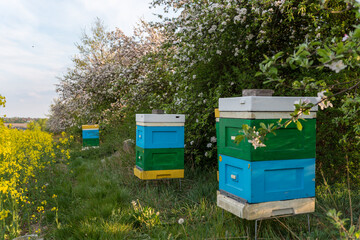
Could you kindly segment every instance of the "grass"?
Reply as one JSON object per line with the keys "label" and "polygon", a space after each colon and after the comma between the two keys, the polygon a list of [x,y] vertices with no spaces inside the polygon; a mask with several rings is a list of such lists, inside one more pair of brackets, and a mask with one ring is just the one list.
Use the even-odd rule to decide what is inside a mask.
{"label": "grass", "polygon": [[[216,192],[218,185],[216,178],[216,169],[185,169],[185,178],[181,182],[181,190],[178,180],[141,181],[133,175],[134,154],[123,152],[118,145],[115,153],[112,147],[105,144],[102,148],[82,151],[78,149],[73,151],[69,166],[60,164],[48,175],[49,183],[48,190],[58,196],[59,220],[60,226],[55,225],[55,216],[53,212],[48,212],[42,222],[45,239],[254,239],[254,221],[246,221],[220,209],[216,205]],[[333,207],[343,212],[345,216],[349,216],[348,198],[347,191],[343,185],[334,185],[330,191],[326,186],[317,187],[317,201],[316,212],[311,215],[311,232],[307,233],[307,219],[306,215],[283,218],[270,219],[259,222],[259,239],[339,239],[339,232],[326,216],[326,211]],[[358,222],[360,200],[359,191],[352,190],[355,222]],[[179,225],[179,219],[184,219],[183,223]],[[132,201],[136,202],[135,209]]]}

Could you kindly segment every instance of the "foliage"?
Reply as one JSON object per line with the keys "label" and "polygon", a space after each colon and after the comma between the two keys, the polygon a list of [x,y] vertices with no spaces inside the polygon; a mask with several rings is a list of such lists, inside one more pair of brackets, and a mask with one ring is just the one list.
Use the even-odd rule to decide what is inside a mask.
{"label": "foliage", "polygon": [[[100,123],[103,128],[109,128],[123,122],[124,118],[133,118],[135,113],[146,113],[154,109],[164,109],[168,113],[187,113],[185,134],[187,162],[192,166],[209,164],[216,165],[216,146],[214,110],[220,97],[240,96],[241,90],[247,88],[263,88],[265,83],[268,88],[276,88],[275,95],[296,96],[313,96],[320,92],[319,105],[323,107],[333,105],[337,108],[333,111],[336,119],[319,118],[319,123],[339,128],[349,136],[350,149],[354,149],[354,139],[358,139],[356,135],[356,107],[351,121],[337,119],[342,116],[336,104],[346,102],[347,96],[353,95],[356,100],[355,86],[348,95],[341,95],[342,91],[356,84],[357,69],[343,69],[345,65],[356,65],[357,54],[348,52],[358,46],[352,42],[356,37],[354,25],[359,24],[358,15],[358,4],[351,0],[310,1],[306,0],[273,1],[263,0],[241,1],[153,0],[152,7],[164,7],[165,12],[175,11],[172,17],[160,16],[160,22],[149,24],[142,21],[136,29],[133,36],[126,36],[118,29],[109,33],[99,20],[95,23],[90,36],[85,34],[78,47],[79,53],[73,58],[74,66],[61,78],[57,90],[60,98],[53,104],[49,125],[52,131],[70,130],[74,133],[80,134],[80,125],[87,123]],[[306,113],[306,103],[299,104],[292,117],[299,129],[303,126],[296,120]],[[261,146],[261,136],[256,137],[257,129],[247,134],[256,138],[248,140]],[[324,152],[333,152],[344,151],[340,145],[336,148],[323,144]],[[318,134],[319,143],[326,142],[327,133]],[[320,164],[326,160],[320,156],[318,160]],[[349,37],[341,44],[345,33]],[[352,57],[351,64],[346,59]],[[343,55],[342,62],[338,59]]]}
{"label": "foliage", "polygon": [[359,239],[360,237],[360,228],[357,226],[353,225],[348,229],[346,229],[346,222],[350,219],[342,219],[341,216],[342,215],[341,212],[338,212],[334,209],[332,209],[328,211],[327,215],[331,220],[331,221],[336,227],[339,231],[340,233],[341,239]]}
{"label": "foliage", "polygon": [[[344,167],[344,159],[350,157],[351,171],[355,174],[359,173],[356,167],[360,161],[359,153],[358,149],[360,136],[359,133],[359,112],[360,106],[358,101],[359,97],[358,89],[360,88],[359,70],[358,66],[360,57],[360,26],[357,19],[343,35],[328,36],[327,38],[321,41],[318,39],[307,40],[295,47],[293,54],[284,54],[284,52],[279,52],[270,57],[266,56],[264,61],[260,65],[260,72],[256,75],[267,77],[265,83],[270,84],[278,88],[282,88],[287,85],[294,90],[298,90],[302,91],[306,94],[313,94],[318,93],[318,104],[321,110],[330,107],[336,107],[337,114],[330,120],[326,120],[331,124],[335,124],[336,131],[340,133],[337,138],[339,151],[343,152],[343,156],[336,159],[336,162],[331,163],[332,167],[328,167],[329,163],[322,162],[320,157],[321,165],[327,169],[328,176],[331,176],[330,172],[341,172],[343,177],[348,169]],[[346,13],[354,18],[358,14],[359,4],[356,2],[349,2],[340,9],[339,16]],[[317,148],[322,150],[323,145]],[[321,138],[323,135],[317,135]]]}
{"label": "foliage", "polygon": [[88,36],[85,32],[81,40],[81,43],[77,45],[79,52],[73,59],[74,67],[68,71],[68,73],[61,78],[57,88],[60,97],[55,101],[51,108],[51,116],[49,120],[49,127],[52,131],[57,132],[73,127],[77,129],[81,124],[94,123],[106,124],[114,119],[119,122],[125,114],[123,108],[130,108],[139,101],[135,98],[141,97],[141,93],[137,85],[142,83],[149,73],[148,69],[139,63],[147,53],[154,51],[161,41],[161,35],[155,28],[151,28],[147,23],[141,21],[131,37],[125,35],[119,28],[114,31],[107,32],[102,22],[98,19],[91,30],[92,35]]}
{"label": "foliage", "polygon": [[[298,55],[307,56],[305,51],[294,49],[305,41],[310,42],[314,41],[329,45],[334,37],[341,38],[347,33],[354,29],[353,25],[358,23],[357,16],[358,6],[355,2],[341,1],[314,2],[310,1],[178,1],[167,1],[157,0],[152,3],[156,6],[163,5],[167,11],[173,8],[182,13],[174,19],[165,18],[163,25],[172,33],[167,41],[169,46],[167,50],[177,48],[172,53],[170,63],[174,73],[172,82],[176,83],[176,91],[172,105],[166,108],[170,111],[181,111],[189,114],[188,121],[186,150],[189,155],[195,155],[196,162],[209,162],[203,158],[199,158],[199,153],[204,152],[208,153],[209,139],[214,132],[211,128],[214,124],[212,113],[217,104],[218,97],[238,96],[242,88],[262,88],[262,83],[268,83],[272,87],[277,87],[275,95],[313,95],[321,91],[305,91],[301,89],[289,87],[289,82],[308,77],[320,75],[316,69],[309,69],[299,72],[292,68],[278,70],[276,63],[279,58],[292,59],[291,64],[305,66],[313,62],[309,60],[302,62]],[[261,71],[270,75],[283,74],[283,79],[276,84],[268,80],[264,81],[262,75],[256,73],[259,69],[259,63]],[[301,124],[297,121],[301,108],[294,112],[296,125],[301,129]],[[250,139],[258,148],[262,143],[258,138]],[[327,82],[334,81],[334,77],[327,75]],[[325,98],[318,104],[328,104]],[[265,61],[271,61],[275,64],[269,64]],[[252,132],[247,132],[250,137]],[[260,131],[251,131],[255,133]]]}
{"label": "foliage", "polygon": [[0,95],[0,106],[1,106],[5,107],[5,103],[6,103],[5,97]]}
{"label": "foliage", "polygon": [[134,212],[132,213],[133,223],[134,225],[139,227],[143,226],[151,228],[161,223],[160,221],[159,214],[161,213],[155,211],[154,209],[148,206],[142,207],[138,199],[136,200],[138,201],[132,201],[132,204]]}
{"label": "foliage", "polygon": [[5,107],[6,100],[4,96],[0,95],[0,107]]}
{"label": "foliage", "polygon": [[47,129],[47,119],[43,119],[39,118],[39,119],[34,120],[27,124],[27,128],[30,130],[38,129],[42,131],[46,131]]}

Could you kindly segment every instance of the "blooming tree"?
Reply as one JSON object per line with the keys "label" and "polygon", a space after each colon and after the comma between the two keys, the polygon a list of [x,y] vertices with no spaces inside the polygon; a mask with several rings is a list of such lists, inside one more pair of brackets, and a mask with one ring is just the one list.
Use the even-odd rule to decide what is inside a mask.
{"label": "blooming tree", "polygon": [[[356,74],[356,56],[349,53],[356,45],[352,46],[356,29],[354,25],[359,24],[357,2],[350,0],[332,0],[326,1],[290,0],[286,1],[254,0],[245,1],[225,0],[199,1],[195,0],[153,0],[152,7],[164,7],[165,12],[175,11],[175,14],[160,16],[160,22],[149,24],[142,21],[136,29],[133,36],[127,36],[118,29],[108,33],[99,21],[95,24],[90,36],[85,34],[79,46],[79,53],[74,58],[74,67],[60,79],[58,87],[59,99],[54,103],[52,116],[49,122],[56,128],[78,127],[82,124],[92,122],[107,124],[118,122],[127,117],[132,119],[135,112],[147,112],[154,108],[162,108],[168,113],[187,113],[186,142],[186,153],[191,164],[216,163],[216,154],[215,120],[213,113],[219,98],[239,96],[243,88],[266,88],[276,88],[275,94],[285,96],[315,96],[319,93],[319,105],[323,108],[334,107],[319,114],[318,143],[322,145],[318,159],[320,163],[327,158],[326,153],[335,156],[338,148],[332,147],[343,135],[354,136],[354,131],[359,128],[346,123],[355,121],[357,115]],[[281,124],[253,129],[243,129],[249,140],[256,148],[265,145],[266,135],[277,129]],[[301,129],[300,114],[306,114],[310,106],[307,102],[297,103],[292,119]],[[328,130],[336,135],[329,140]]]}
{"label": "blooming tree", "polygon": [[[310,91],[292,87],[292,82],[301,81],[306,77],[327,74],[325,69],[322,74],[315,68],[297,72],[290,66],[282,72],[276,67],[266,63],[263,56],[274,56],[276,63],[276,58],[289,58],[297,53],[296,48],[305,42],[319,42],[323,44],[330,44],[334,38],[342,38],[354,29],[353,25],[358,24],[357,12],[358,8],[356,1],[345,1],[335,0],[323,2],[317,1],[296,0],[282,1],[252,0],[248,1],[218,0],[209,1],[175,0],[153,0],[153,6],[157,7],[162,6],[165,10],[178,12],[178,16],[171,18],[164,17],[163,26],[170,34],[167,39],[169,65],[169,69],[173,74],[167,79],[177,91],[173,95],[173,102],[166,106],[166,110],[188,113],[187,122],[187,152],[195,162],[208,162],[207,158],[215,156],[216,148],[209,150],[208,145],[216,132],[208,127],[214,124],[213,110],[217,105],[218,97],[239,96],[243,88],[263,88],[265,83],[267,88],[276,88],[275,95],[300,96],[308,95],[313,96],[325,89],[314,89]],[[266,126],[260,129],[247,129],[249,139],[254,146],[259,147],[264,146],[265,135],[280,126]],[[341,70],[344,66],[339,62],[327,62],[326,68],[331,72],[331,67]],[[306,112],[306,103],[301,103],[293,117],[300,128],[297,115],[302,111]],[[278,82],[271,81],[265,74],[284,74],[282,80]],[[319,105],[329,106],[329,99],[323,98]],[[335,77],[327,75],[326,81],[331,85]],[[261,74],[256,74],[259,70],[259,63]],[[262,69],[267,66],[266,70]]]}
{"label": "blooming tree", "polygon": [[68,70],[67,74],[60,78],[60,82],[57,86],[57,90],[59,97],[54,103],[51,108],[51,116],[49,121],[49,125],[53,131],[59,131],[71,127],[78,128],[81,124],[98,122],[99,123],[107,123],[113,119],[121,120],[124,110],[135,104],[137,97],[142,90],[137,86],[144,82],[148,73],[143,58],[147,55],[154,52],[161,41],[161,33],[142,20],[135,30],[133,36],[126,36],[119,28],[114,31],[107,32],[101,21],[98,19],[92,28],[92,35],[84,34],[81,43],[77,45],[79,53],[73,57],[74,67]]}

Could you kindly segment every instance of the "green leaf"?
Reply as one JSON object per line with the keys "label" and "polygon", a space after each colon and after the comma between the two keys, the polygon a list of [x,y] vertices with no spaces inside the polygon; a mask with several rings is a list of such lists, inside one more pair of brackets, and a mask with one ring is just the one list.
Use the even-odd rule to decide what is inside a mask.
{"label": "green leaf", "polygon": [[263,73],[261,72],[256,72],[255,77],[257,77],[263,75]]}
{"label": "green leaf", "polygon": [[245,137],[244,135],[238,135],[235,137],[235,141],[234,139],[235,143],[239,144],[237,143],[239,143],[246,138]]}
{"label": "green leaf", "polygon": [[260,125],[263,129],[267,129],[266,125],[262,122],[261,121]]}
{"label": "green leaf", "polygon": [[278,69],[274,67],[272,67],[269,69],[269,73],[272,74],[277,75],[278,73]]}
{"label": "green leaf", "polygon": [[243,130],[246,131],[250,128],[249,125],[245,124],[243,124],[242,127]]}
{"label": "green leaf", "polygon": [[278,81],[278,79],[272,79],[272,78],[268,80],[263,82],[263,84],[266,84],[272,82]]}
{"label": "green leaf", "polygon": [[302,131],[303,127],[301,123],[299,122],[301,121],[296,121],[297,129],[300,131]]}
{"label": "green leaf", "polygon": [[319,49],[316,51],[318,52],[316,53],[322,57],[326,58],[330,56],[329,52],[323,49]]}
{"label": "green leaf", "polygon": [[358,27],[354,32],[354,33],[352,37],[356,38],[360,38],[360,30]]}
{"label": "green leaf", "polygon": [[277,59],[283,55],[283,52],[277,52],[279,53],[275,54],[274,58]]}

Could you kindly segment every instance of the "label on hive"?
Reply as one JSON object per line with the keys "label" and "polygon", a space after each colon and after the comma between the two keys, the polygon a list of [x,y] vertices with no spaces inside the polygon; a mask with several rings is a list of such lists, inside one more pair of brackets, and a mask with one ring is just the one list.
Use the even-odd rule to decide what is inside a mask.
{"label": "label on hive", "polygon": [[136,145],[143,148],[184,148],[184,127],[173,127],[165,126],[159,127],[145,126],[141,126],[137,125],[136,132]]}
{"label": "label on hive", "polygon": [[[299,102],[299,100],[304,101],[309,101],[314,104],[318,103],[316,97],[276,97],[254,96],[248,96],[247,97],[219,98],[219,111],[221,112],[225,111],[236,112],[238,111],[245,112],[291,112],[295,110],[294,104]],[[318,107],[314,106],[310,111],[317,111]]]}
{"label": "label on hive", "polygon": [[316,119],[299,120],[303,127],[302,131],[298,130],[295,123],[291,123],[287,128],[283,128],[276,130],[276,135],[272,134],[268,134],[265,139],[264,143],[267,147],[259,147],[255,149],[247,139],[243,140],[238,144],[234,141],[237,135],[239,135],[243,124],[247,124],[251,127],[255,126],[256,128],[260,126],[260,122],[266,125],[273,123],[275,124],[279,120],[273,119],[236,119],[220,118],[219,126],[218,149],[218,153],[250,161],[263,161],[270,160],[293,159],[315,158],[316,152]]}
{"label": "label on hive", "polygon": [[219,109],[217,108],[214,110],[215,118],[219,118],[220,117],[219,113]]}
{"label": "label on hive", "polygon": [[181,114],[136,114],[136,122],[144,122],[148,123],[152,122],[159,123],[184,123],[185,121],[185,115]]}
{"label": "label on hive", "polygon": [[249,167],[249,162],[244,160],[222,155],[222,160],[219,164],[219,189],[227,192],[245,200],[250,203],[255,203],[294,199],[311,197],[315,197],[315,159],[280,160],[270,161],[251,162]]}
{"label": "label on hive", "polygon": [[146,149],[136,146],[136,166],[137,166],[146,171],[153,170],[163,170],[180,169],[184,169],[184,148],[176,148],[154,149]]}

